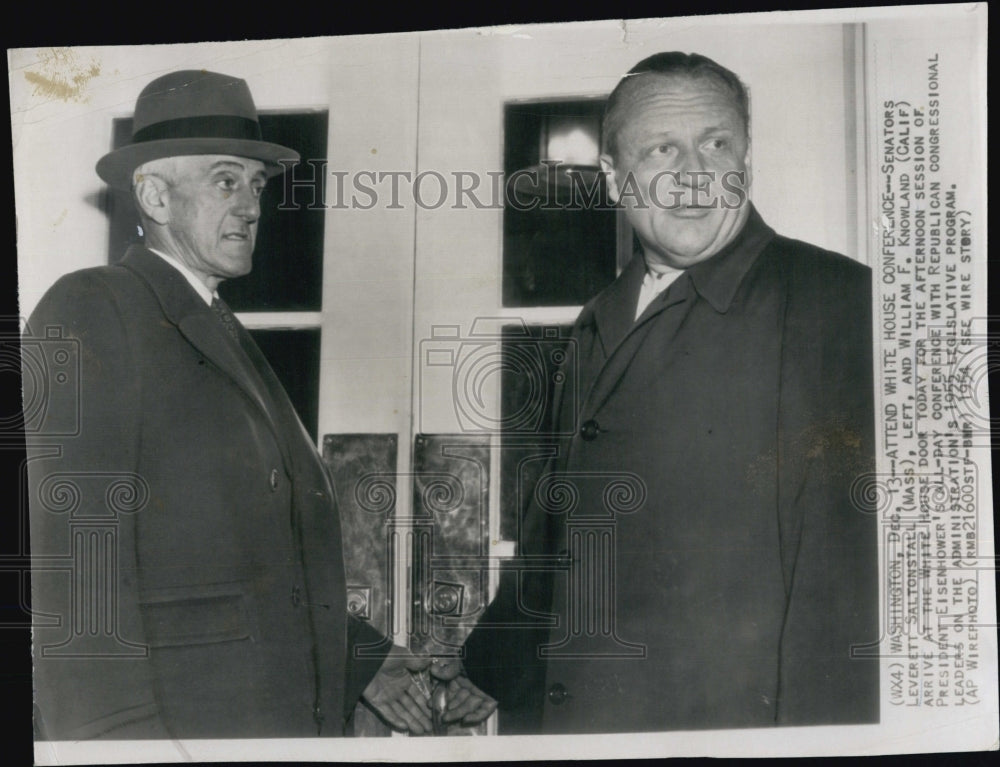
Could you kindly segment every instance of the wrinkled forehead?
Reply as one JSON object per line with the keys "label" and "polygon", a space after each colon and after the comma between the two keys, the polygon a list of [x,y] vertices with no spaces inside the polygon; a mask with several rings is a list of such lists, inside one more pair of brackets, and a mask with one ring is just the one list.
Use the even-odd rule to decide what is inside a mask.
{"label": "wrinkled forehead", "polygon": [[739,104],[730,89],[718,78],[710,74],[675,74],[644,73],[630,77],[625,84],[620,95],[619,106],[623,123],[628,123],[630,117],[651,110],[656,110],[666,115],[700,114],[709,112],[727,114],[742,126],[743,120]]}

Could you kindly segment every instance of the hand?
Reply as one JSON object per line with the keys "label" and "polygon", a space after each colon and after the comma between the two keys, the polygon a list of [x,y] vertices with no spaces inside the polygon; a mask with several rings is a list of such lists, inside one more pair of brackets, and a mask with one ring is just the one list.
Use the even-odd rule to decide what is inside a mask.
{"label": "hand", "polygon": [[446,708],[440,714],[443,722],[461,722],[462,725],[469,726],[483,722],[497,707],[497,702],[477,688],[465,675],[461,662],[457,659],[435,658],[429,672],[441,685],[445,685]]}
{"label": "hand", "polygon": [[377,673],[363,693],[362,699],[391,726],[401,731],[408,730],[416,736],[432,732],[431,710],[428,699],[416,681],[431,663],[431,658],[414,656],[404,648],[395,644]]}

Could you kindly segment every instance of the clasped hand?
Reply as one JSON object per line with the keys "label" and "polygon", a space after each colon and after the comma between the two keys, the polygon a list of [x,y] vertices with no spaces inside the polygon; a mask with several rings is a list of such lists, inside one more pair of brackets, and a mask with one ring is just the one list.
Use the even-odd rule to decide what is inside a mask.
{"label": "clasped hand", "polygon": [[363,693],[363,699],[391,726],[400,731],[409,731],[412,735],[440,734],[444,725],[458,722],[466,726],[478,724],[487,718],[497,707],[497,702],[477,688],[465,675],[460,660],[453,658],[433,658],[427,655],[413,655],[404,647],[394,646],[387,656],[380,669]]}

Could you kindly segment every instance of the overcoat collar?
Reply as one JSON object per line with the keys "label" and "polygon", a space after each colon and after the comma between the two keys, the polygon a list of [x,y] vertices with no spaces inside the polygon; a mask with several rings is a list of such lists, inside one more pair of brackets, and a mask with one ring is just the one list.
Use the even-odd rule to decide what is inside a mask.
{"label": "overcoat collar", "polygon": [[741,283],[764,248],[776,235],[751,204],[747,220],[735,238],[714,256],[689,268],[677,279],[676,284],[653,300],[637,321],[635,317],[635,310],[646,269],[643,255],[637,251],[618,279],[596,299],[592,309],[592,319],[598,330],[605,355],[609,357],[627,335],[669,306],[686,298],[684,284],[688,278],[698,294],[720,313],[727,312]]}
{"label": "overcoat collar", "polygon": [[260,410],[275,436],[288,470],[292,468],[288,447],[274,420],[274,415],[256,381],[263,376],[251,366],[250,359],[235,346],[216,316],[179,271],[167,264],[164,259],[142,246],[132,245],[120,263],[141,278],[156,296],[166,318],[173,323],[190,343],[224,372],[250,399]]}
{"label": "overcoat collar", "polygon": [[691,267],[687,271],[696,290],[719,313],[727,312],[741,283],[765,247],[776,235],[751,204],[747,221],[734,239],[714,256]]}

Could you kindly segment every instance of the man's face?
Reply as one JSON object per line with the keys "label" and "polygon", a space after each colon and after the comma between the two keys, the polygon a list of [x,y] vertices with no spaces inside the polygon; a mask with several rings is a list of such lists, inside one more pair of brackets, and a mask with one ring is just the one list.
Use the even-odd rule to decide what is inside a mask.
{"label": "man's face", "polygon": [[225,155],[175,157],[175,170],[167,188],[166,201],[168,216],[165,235],[174,255],[199,276],[210,283],[241,276],[250,272],[260,209],[260,196],[267,182],[264,164],[257,160]]}
{"label": "man's face", "polygon": [[725,88],[712,79],[646,74],[625,94],[615,156],[602,155],[602,165],[609,174],[609,189],[614,199],[620,199],[642,245],[647,260],[683,269],[711,257],[735,237],[749,213],[745,191],[749,184],[749,142],[742,116]]}

